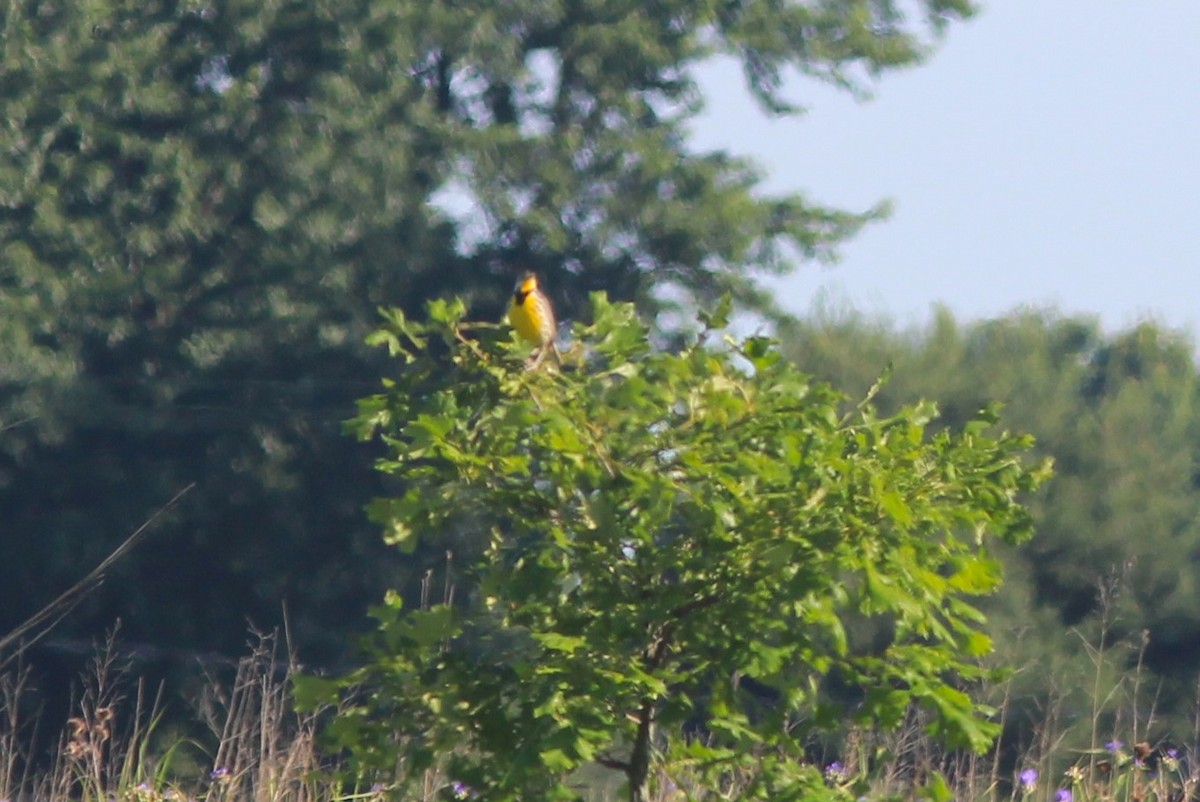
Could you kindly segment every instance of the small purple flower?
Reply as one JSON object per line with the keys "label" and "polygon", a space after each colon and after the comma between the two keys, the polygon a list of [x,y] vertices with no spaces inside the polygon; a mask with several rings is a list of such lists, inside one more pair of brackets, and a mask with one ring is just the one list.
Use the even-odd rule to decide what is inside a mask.
{"label": "small purple flower", "polygon": [[1019,778],[1022,788],[1027,791],[1033,790],[1036,786],[1039,775],[1037,770],[1033,768],[1028,768],[1020,773]]}
{"label": "small purple flower", "polygon": [[1174,748],[1170,748],[1166,750],[1166,756],[1173,760],[1178,759],[1178,750]]}
{"label": "small purple flower", "polygon": [[824,771],[824,775],[827,781],[836,783],[844,781],[847,775],[844,765],[839,761],[834,761],[827,765]]}
{"label": "small purple flower", "polygon": [[1070,789],[1066,788],[1061,788],[1057,790],[1055,797],[1056,802],[1073,802],[1073,795]]}
{"label": "small purple flower", "polygon": [[1124,745],[1122,741],[1114,739],[1106,744],[1105,747],[1109,752],[1115,753],[1121,750]]}
{"label": "small purple flower", "polygon": [[472,795],[471,789],[464,783],[457,781],[455,781],[450,785],[456,799],[466,799]]}
{"label": "small purple flower", "polygon": [[229,776],[231,772],[227,766],[221,766],[213,769],[210,773],[210,779],[215,780],[220,780]]}

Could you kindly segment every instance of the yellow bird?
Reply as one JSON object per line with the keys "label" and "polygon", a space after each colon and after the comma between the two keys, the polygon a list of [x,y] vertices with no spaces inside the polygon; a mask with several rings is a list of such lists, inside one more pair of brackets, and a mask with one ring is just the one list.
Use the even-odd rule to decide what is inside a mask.
{"label": "yellow bird", "polygon": [[531,272],[526,272],[516,283],[508,313],[509,320],[518,335],[544,352],[553,346],[557,329],[555,317],[550,300],[540,288],[537,276]]}

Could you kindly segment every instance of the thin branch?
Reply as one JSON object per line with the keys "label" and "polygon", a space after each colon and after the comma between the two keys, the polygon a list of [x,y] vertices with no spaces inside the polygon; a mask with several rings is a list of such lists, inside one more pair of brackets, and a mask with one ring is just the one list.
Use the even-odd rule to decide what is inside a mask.
{"label": "thin branch", "polygon": [[670,613],[673,620],[680,620],[698,611],[716,604],[720,599],[720,595],[716,594],[710,594],[691,601],[675,608]]}
{"label": "thin branch", "polygon": [[111,553],[83,578],[0,640],[0,655],[11,645],[25,638],[31,632],[35,633],[9,656],[0,659],[0,669],[22,654],[30,646],[45,636],[90,593],[104,582],[108,570],[140,541],[164,515],[176,506],[183,496],[195,487],[194,481],[181,490],[132,533]]}
{"label": "thin branch", "polygon": [[629,762],[602,755],[596,758],[595,761],[598,765],[628,773],[630,766]]}
{"label": "thin branch", "polygon": [[37,420],[39,416],[34,415],[21,419],[17,420],[11,423],[0,426],[0,432],[4,432],[33,421]]}

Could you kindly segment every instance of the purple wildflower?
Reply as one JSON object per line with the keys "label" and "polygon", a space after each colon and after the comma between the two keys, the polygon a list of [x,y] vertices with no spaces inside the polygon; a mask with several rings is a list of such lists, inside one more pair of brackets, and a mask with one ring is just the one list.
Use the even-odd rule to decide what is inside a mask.
{"label": "purple wildflower", "polygon": [[1056,802],[1073,802],[1073,795],[1070,789],[1066,788],[1061,788],[1057,790],[1055,797]]}
{"label": "purple wildflower", "polygon": [[471,789],[464,783],[457,781],[455,781],[450,785],[456,799],[465,799],[472,795]]}
{"label": "purple wildflower", "polygon": [[1024,790],[1029,791],[1035,788],[1039,775],[1038,771],[1033,768],[1028,768],[1020,773],[1019,778],[1021,785]]}
{"label": "purple wildflower", "polygon": [[1107,750],[1114,753],[1120,751],[1124,745],[1122,741],[1114,739],[1106,744],[1105,747]]}
{"label": "purple wildflower", "polygon": [[231,772],[227,766],[221,766],[213,769],[210,773],[210,779],[215,780],[223,779],[229,776]]}

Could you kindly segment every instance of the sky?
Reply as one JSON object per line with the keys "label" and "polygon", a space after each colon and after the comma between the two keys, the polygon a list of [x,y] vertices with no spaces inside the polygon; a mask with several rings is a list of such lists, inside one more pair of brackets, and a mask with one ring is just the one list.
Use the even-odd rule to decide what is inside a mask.
{"label": "sky", "polygon": [[802,313],[818,304],[884,316],[903,326],[927,323],[937,303],[946,305],[962,320],[995,317],[1029,305],[1098,316],[1105,329],[1115,331],[1148,319],[1197,334],[1200,322],[1200,0],[985,0],[979,16],[951,27],[935,54],[921,66],[883,75],[866,103],[802,78],[789,83],[787,96],[808,108],[801,118],[767,119],[746,93],[739,69],[731,63],[715,65],[699,74],[708,109],[693,128],[693,146],[702,150],[722,148],[751,157],[764,168],[766,191],[800,191],[813,201],[858,212],[890,198],[893,215],[866,229],[841,249],[842,260],[833,268],[804,263],[794,275],[773,283],[786,310]]}

